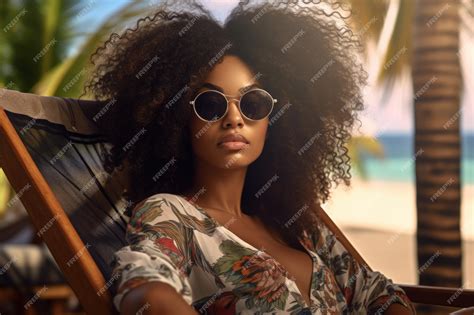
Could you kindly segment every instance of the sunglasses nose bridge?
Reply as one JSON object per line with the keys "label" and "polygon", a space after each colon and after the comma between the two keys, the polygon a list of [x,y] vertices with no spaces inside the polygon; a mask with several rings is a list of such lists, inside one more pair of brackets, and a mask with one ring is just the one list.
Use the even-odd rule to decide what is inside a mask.
{"label": "sunglasses nose bridge", "polygon": [[241,95],[237,96],[233,95],[229,95],[225,94],[224,95],[228,103],[232,102],[233,101],[237,103],[240,101]]}
{"label": "sunglasses nose bridge", "polygon": [[240,109],[240,98],[236,97],[230,97],[226,96],[227,102],[227,108],[226,115],[224,116],[228,116],[230,114],[235,115],[235,113],[238,113],[239,116],[240,114],[242,121],[244,117]]}
{"label": "sunglasses nose bridge", "polygon": [[238,110],[240,102],[240,101],[241,100],[237,99],[233,98],[235,99],[229,99],[228,102],[228,106],[232,106],[230,105],[234,104]]}

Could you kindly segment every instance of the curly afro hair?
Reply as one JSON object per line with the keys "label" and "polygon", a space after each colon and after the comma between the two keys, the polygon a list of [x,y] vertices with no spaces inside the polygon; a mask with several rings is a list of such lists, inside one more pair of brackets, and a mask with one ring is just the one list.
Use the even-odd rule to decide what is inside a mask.
{"label": "curly afro hair", "polygon": [[[278,100],[269,119],[268,135],[262,154],[248,168],[243,190],[242,207],[244,213],[259,216],[265,224],[277,230],[290,244],[298,244],[295,237],[307,230],[315,230],[321,204],[330,198],[331,186],[342,181],[349,187],[351,175],[347,144],[357,118],[357,111],[363,110],[362,89],[368,78],[360,62],[361,40],[349,28],[350,10],[340,3],[332,0],[321,1],[281,1],[250,4],[248,0],[238,4],[223,23],[217,21],[209,11],[194,1],[176,1],[162,4],[149,16],[139,19],[135,27],[126,29],[121,35],[114,33],[91,57],[94,70],[83,91],[99,100],[114,100],[101,127],[109,131],[111,147],[103,161],[108,173],[117,168],[125,170],[129,177],[129,188],[123,193],[135,204],[149,196],[163,192],[181,194],[191,188],[193,172],[191,142],[187,128],[194,112],[189,103],[214,65],[222,61],[225,55],[237,55],[258,74],[258,82]],[[268,188],[262,194],[262,187]]]}

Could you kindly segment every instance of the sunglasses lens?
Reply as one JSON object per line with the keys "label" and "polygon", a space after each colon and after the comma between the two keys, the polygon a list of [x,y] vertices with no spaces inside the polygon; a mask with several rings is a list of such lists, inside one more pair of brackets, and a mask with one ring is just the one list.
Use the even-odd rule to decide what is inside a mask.
{"label": "sunglasses lens", "polygon": [[257,120],[262,119],[269,115],[273,108],[273,98],[269,94],[262,90],[254,90],[245,94],[242,98],[240,103],[241,109],[244,115],[248,118],[253,120]]}
{"label": "sunglasses lens", "polygon": [[195,102],[195,109],[198,115],[202,118],[206,120],[211,121],[217,120],[225,114],[227,106],[227,102],[224,96],[216,92],[212,91],[206,91],[198,96]]}

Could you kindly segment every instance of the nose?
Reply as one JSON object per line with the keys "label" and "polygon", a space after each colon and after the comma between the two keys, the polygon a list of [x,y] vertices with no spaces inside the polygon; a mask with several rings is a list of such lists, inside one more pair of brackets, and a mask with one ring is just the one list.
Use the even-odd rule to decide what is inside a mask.
{"label": "nose", "polygon": [[222,122],[224,128],[228,128],[230,127],[235,128],[236,126],[240,126],[240,127],[244,125],[244,120],[240,112],[238,102],[234,99],[230,99],[229,102],[228,106],[229,106],[228,110],[225,116],[223,117]]}

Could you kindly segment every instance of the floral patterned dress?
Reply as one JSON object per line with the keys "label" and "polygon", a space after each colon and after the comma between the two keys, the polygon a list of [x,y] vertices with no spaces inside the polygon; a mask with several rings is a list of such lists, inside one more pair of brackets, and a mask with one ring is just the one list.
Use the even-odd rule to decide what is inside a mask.
{"label": "floral patterned dress", "polygon": [[183,196],[166,193],[159,193],[145,199],[135,207],[127,228],[126,238],[130,245],[118,250],[114,256],[112,277],[116,286],[114,305],[119,311],[122,298],[130,289],[149,281],[159,281],[167,283],[176,289],[186,302],[201,314],[383,314],[390,304],[399,303],[415,312],[412,305],[401,288],[378,272],[368,270],[354,259],[326,226],[321,224],[318,233],[306,233],[298,239],[313,259],[313,269],[311,287],[311,305],[307,304],[291,275],[274,259],[264,251],[258,250],[221,225],[201,208]]}

